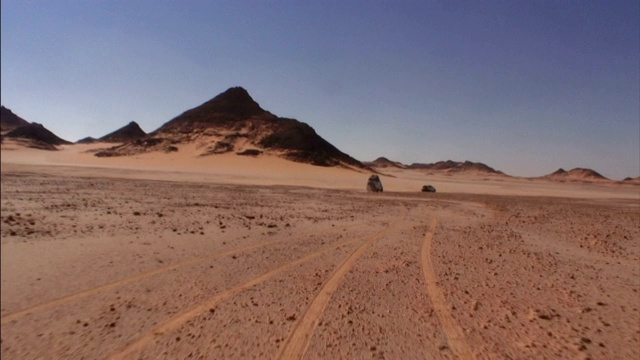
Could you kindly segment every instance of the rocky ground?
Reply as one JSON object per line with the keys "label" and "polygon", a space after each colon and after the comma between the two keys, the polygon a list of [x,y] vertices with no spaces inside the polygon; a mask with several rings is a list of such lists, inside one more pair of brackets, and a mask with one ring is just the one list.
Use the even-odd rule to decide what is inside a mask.
{"label": "rocky ground", "polygon": [[368,194],[360,191],[323,190],[301,187],[224,185],[143,180],[73,177],[2,171],[1,284],[2,359],[64,358],[69,359],[161,359],[279,358],[284,359],[402,359],[421,358],[536,359],[551,358],[636,359],[640,357],[640,205],[639,200],[590,200],[515,196],[409,193]]}

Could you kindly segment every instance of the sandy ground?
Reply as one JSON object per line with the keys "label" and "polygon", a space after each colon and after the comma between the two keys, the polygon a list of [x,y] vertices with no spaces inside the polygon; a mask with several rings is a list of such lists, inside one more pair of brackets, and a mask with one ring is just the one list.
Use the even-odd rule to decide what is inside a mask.
{"label": "sandy ground", "polygon": [[[276,158],[212,157],[196,160],[169,154],[149,154],[137,159],[97,159],[72,147],[60,152],[3,149],[1,185],[1,354],[3,359],[303,359],[510,359],[638,359],[640,352],[640,193],[637,187],[590,184],[568,184],[477,176],[424,176],[402,171],[381,177],[387,191],[379,195],[363,192],[368,174],[345,169],[325,169],[287,162]],[[441,190],[435,194],[415,192],[426,181]]]}

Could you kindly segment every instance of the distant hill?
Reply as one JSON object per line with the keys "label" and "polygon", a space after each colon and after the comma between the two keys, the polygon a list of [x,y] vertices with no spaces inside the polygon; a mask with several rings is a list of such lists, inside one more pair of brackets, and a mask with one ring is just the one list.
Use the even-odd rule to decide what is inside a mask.
{"label": "distant hill", "polygon": [[599,173],[591,169],[583,168],[576,168],[566,171],[561,168],[550,174],[543,176],[543,178],[559,181],[573,181],[606,180],[610,180]]}
{"label": "distant hill", "polygon": [[123,127],[100,138],[99,137],[99,141],[108,142],[124,143],[127,142],[143,138],[147,135],[134,120],[128,124]]}
{"label": "distant hill", "polygon": [[380,157],[375,160],[371,162],[364,162],[364,164],[371,167],[380,168],[398,168],[403,169],[407,166],[399,162],[393,161],[390,160],[385,157]]}
{"label": "distant hill", "polygon": [[6,138],[10,138],[24,140],[28,141],[24,144],[27,146],[41,149],[54,150],[56,145],[71,144],[71,143],[60,138],[40,124],[36,123],[32,123],[27,125],[21,126],[10,131],[4,135]]}
{"label": "distant hill", "polygon": [[616,182],[620,184],[635,185],[640,185],[640,176],[634,178],[628,177],[624,178],[622,181]]}
{"label": "distant hill", "polygon": [[76,144],[90,144],[98,141],[98,140],[92,137],[86,137],[84,138],[77,141],[76,140]]}
{"label": "distant hill", "polygon": [[56,135],[47,129],[41,124],[35,123],[31,123],[15,114],[9,109],[0,105],[0,124],[2,136],[0,140],[12,139],[20,143],[25,146],[39,149],[50,150],[56,150],[56,145],[70,144],[70,142],[60,138]]}
{"label": "distant hill", "polygon": [[243,154],[253,154],[270,153],[290,160],[322,166],[348,165],[365,168],[363,164],[339,150],[317,134],[313,128],[307,124],[294,119],[281,118],[263,109],[254,101],[246,90],[240,87],[233,87],[197,107],[186,111],[146,136],[98,153],[95,156],[116,156],[129,155],[152,151],[176,151],[181,144],[195,144],[199,155],[203,156],[233,152]]}
{"label": "distant hill", "polygon": [[30,123],[15,114],[9,109],[3,106],[0,106],[0,133],[4,134],[21,126],[29,125]]}
{"label": "distant hill", "polygon": [[504,173],[482,163],[468,161],[460,162],[449,160],[445,161],[439,161],[435,163],[430,163],[426,164],[420,163],[414,163],[406,167],[409,169],[414,169],[452,173],[474,172],[481,173],[504,175]]}

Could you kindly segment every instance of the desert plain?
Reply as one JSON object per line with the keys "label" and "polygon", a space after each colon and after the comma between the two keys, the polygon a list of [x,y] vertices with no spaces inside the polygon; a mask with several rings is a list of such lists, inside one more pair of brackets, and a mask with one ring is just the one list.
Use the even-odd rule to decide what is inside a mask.
{"label": "desert plain", "polygon": [[[258,158],[226,154],[200,158],[188,157],[188,150],[99,159],[86,151],[101,144],[62,146],[58,152],[30,149],[4,143],[1,156],[1,359],[640,359],[640,186],[634,184],[563,182],[468,173],[449,176],[402,169],[380,169],[385,193],[366,193],[367,171],[342,167],[317,167],[265,155]],[[424,184],[435,185],[437,193],[419,192]]]}

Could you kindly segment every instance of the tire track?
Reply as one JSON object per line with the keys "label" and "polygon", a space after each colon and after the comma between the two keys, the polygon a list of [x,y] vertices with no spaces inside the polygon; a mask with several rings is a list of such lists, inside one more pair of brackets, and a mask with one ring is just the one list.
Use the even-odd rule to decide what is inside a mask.
{"label": "tire track", "polygon": [[452,316],[449,310],[450,306],[447,302],[442,291],[438,286],[437,281],[437,277],[430,257],[432,240],[434,235],[437,224],[437,219],[432,217],[430,228],[425,237],[422,248],[421,255],[422,266],[428,294],[434,306],[437,316],[441,323],[447,339],[449,346],[457,358],[464,359],[474,359],[473,353],[466,342],[463,333]]}
{"label": "tire track", "polygon": [[[40,311],[61,305],[76,300],[110,290],[150,277],[167,272],[175,270],[179,268],[204,262],[229,255],[250,251],[288,240],[288,238],[280,238],[282,239],[271,240],[232,249],[217,254],[204,257],[197,257],[188,260],[152,270],[135,275],[93,288],[88,289],[61,297],[47,302],[38,304],[6,315],[2,315],[0,322],[1,326],[7,324],[22,317],[38,311]],[[310,234],[308,238],[319,235],[320,234]]]}
{"label": "tire track", "polygon": [[405,213],[386,228],[373,235],[340,264],[313,300],[305,313],[285,342],[283,347],[276,359],[301,359],[308,347],[310,339],[318,323],[328,304],[343,278],[351,269],[357,261],[375,241],[386,235],[390,229],[406,218],[408,212],[405,208]]}
{"label": "tire track", "polygon": [[208,299],[204,302],[196,306],[186,310],[174,316],[153,329],[119,352],[109,358],[113,360],[122,359],[127,359],[135,352],[142,349],[155,339],[162,336],[168,332],[176,329],[191,319],[203,313],[207,312],[221,302],[242,292],[296,266],[334,250],[342,246],[362,241],[369,236],[347,240],[328,246],[321,250],[306,255],[299,259],[281,266],[255,278],[233,288],[227,290]]}

